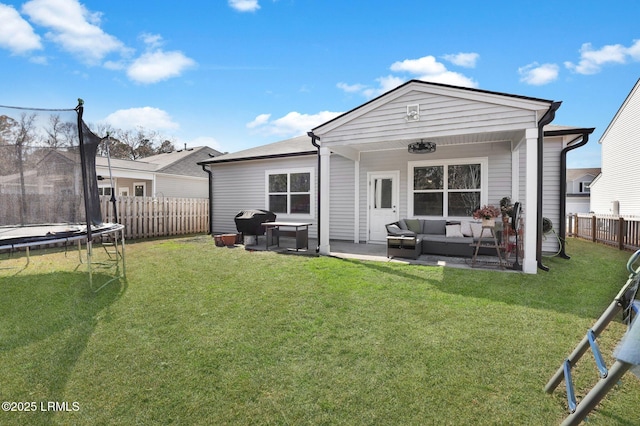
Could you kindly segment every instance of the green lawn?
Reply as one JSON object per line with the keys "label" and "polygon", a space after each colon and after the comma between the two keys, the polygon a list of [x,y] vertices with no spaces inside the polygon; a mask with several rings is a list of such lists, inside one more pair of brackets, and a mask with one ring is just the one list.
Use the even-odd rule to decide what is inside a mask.
{"label": "green lawn", "polygon": [[[555,425],[566,416],[564,384],[552,395],[545,394],[543,386],[626,282],[625,264],[631,253],[570,239],[571,260],[547,259],[551,272],[532,275],[494,271],[467,270],[286,255],[216,247],[209,236],[142,242],[127,245],[127,284],[111,284],[96,295],[87,288],[87,276],[73,252],[33,255],[28,269],[0,269],[0,400],[37,403],[36,412],[0,412],[0,424],[71,425],[75,424],[286,425],[477,425]],[[629,373],[588,419],[594,425],[640,425],[638,406],[640,380]],[[577,366],[574,377],[579,398],[598,380],[594,361],[589,355]],[[610,365],[612,350],[625,329],[621,323],[613,323],[599,341]],[[58,412],[41,409],[50,401],[69,404],[69,411]],[[24,259],[2,257],[0,267],[23,266]]]}

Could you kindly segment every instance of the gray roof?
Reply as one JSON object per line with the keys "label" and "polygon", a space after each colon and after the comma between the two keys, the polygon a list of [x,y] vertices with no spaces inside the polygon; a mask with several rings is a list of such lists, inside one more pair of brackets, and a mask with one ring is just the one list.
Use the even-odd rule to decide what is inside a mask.
{"label": "gray roof", "polygon": [[[200,177],[204,172],[199,165],[199,162],[221,154],[220,152],[207,146],[179,150],[155,155],[138,160],[111,159],[111,164],[112,168],[127,169],[141,171]],[[96,157],[96,166],[108,167],[108,159],[105,157]]]}
{"label": "gray roof", "polygon": [[317,154],[317,149],[311,143],[311,139],[305,135],[281,141],[255,147],[231,153],[226,154],[213,158],[199,162],[198,164],[211,164],[228,162],[243,161],[257,159],[262,159],[282,157]]}
{"label": "gray roof", "polygon": [[573,181],[578,179],[584,176],[589,175],[593,176],[595,178],[601,172],[601,168],[568,168],[566,177],[567,181]]}

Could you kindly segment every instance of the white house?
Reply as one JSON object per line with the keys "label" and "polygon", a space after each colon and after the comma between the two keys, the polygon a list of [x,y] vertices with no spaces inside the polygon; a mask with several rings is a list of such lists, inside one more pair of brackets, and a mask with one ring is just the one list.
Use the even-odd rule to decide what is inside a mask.
{"label": "white house", "polygon": [[571,169],[567,169],[567,189],[566,210],[567,214],[586,213],[590,212],[590,184],[600,173],[601,168],[575,168]]}
{"label": "white house", "polygon": [[[163,153],[137,160],[110,159],[111,169],[111,177],[113,177],[116,194],[122,196],[139,196],[197,198],[207,198],[209,194],[209,184],[208,173],[197,163],[222,154],[209,147],[204,146]],[[110,195],[111,187],[109,168],[109,159],[105,157],[96,157],[96,170],[99,180],[99,195]]]}
{"label": "white house", "polygon": [[[412,80],[313,129],[308,135],[202,161],[211,171],[213,192],[211,200],[212,232],[233,232],[235,227],[233,219],[238,210],[260,208],[278,212],[278,220],[303,220],[313,223],[309,233],[319,238],[319,253],[329,253],[331,240],[345,240],[357,243],[381,243],[386,241],[386,224],[402,218],[443,218],[457,220],[469,218],[476,207],[487,204],[497,205],[505,195],[521,203],[524,209],[524,248],[523,271],[534,274],[538,267],[545,268],[541,261],[541,251],[557,251],[557,241],[542,238],[542,217],[548,217],[555,223],[563,223],[566,165],[566,152],[585,143],[593,129],[549,126],[561,102]],[[415,187],[415,176],[431,172],[444,176],[442,185],[427,188]],[[463,188],[448,186],[447,175],[472,172],[474,185]],[[436,149],[412,153],[408,146],[421,143]]]}
{"label": "white house", "polygon": [[640,79],[639,79],[615,115],[600,139],[602,158],[602,173],[591,183],[591,210],[597,214],[612,214],[625,216],[634,215],[640,215],[640,181],[638,177],[640,173],[640,113]]}

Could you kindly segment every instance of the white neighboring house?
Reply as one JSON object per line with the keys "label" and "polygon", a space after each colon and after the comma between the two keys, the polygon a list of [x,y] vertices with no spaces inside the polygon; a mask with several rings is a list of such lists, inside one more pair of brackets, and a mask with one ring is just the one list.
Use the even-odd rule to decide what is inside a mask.
{"label": "white neighboring house", "polygon": [[[116,196],[178,197],[183,198],[209,198],[209,186],[208,173],[197,163],[222,154],[217,150],[204,146],[173,151],[169,153],[164,153],[137,160],[110,159]],[[104,157],[96,157],[96,171],[99,181],[99,195],[111,195],[111,186],[108,165],[108,159]]]}
{"label": "white neighboring house", "polygon": [[590,212],[590,184],[600,173],[601,168],[576,168],[567,170],[566,214],[586,213]]}
{"label": "white neighboring house", "polygon": [[591,183],[591,210],[596,214],[610,214],[624,216],[640,216],[640,79],[639,79],[617,112],[600,139],[602,158],[602,173]]}
{"label": "white neighboring house", "polygon": [[[474,208],[487,204],[497,205],[505,195],[522,204],[525,214],[523,272],[534,273],[541,267],[541,251],[557,251],[558,241],[542,238],[542,216],[547,217],[557,224],[565,205],[564,192],[566,165],[562,163],[567,151],[578,147],[594,129],[550,126],[560,102],[482,90],[412,80],[313,129],[308,135],[225,155],[201,162],[211,170],[212,188],[211,209],[212,233],[236,231],[234,216],[239,210],[260,208],[276,212],[278,220],[311,222],[310,236],[319,238],[319,253],[330,254],[330,240],[344,240],[356,243],[384,243],[387,239],[385,225],[401,218],[444,218],[450,220],[470,219]],[[442,186],[417,187],[418,177],[432,173],[442,176]],[[468,175],[469,186],[457,187],[448,183],[448,176]],[[408,147],[421,142],[436,149],[412,153]]]}

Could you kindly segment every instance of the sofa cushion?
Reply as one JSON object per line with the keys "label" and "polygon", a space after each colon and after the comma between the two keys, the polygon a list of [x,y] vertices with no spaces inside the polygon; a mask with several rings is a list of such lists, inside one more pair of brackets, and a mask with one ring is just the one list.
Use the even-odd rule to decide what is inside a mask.
{"label": "sofa cushion", "polygon": [[386,227],[388,235],[393,236],[410,236],[412,237],[417,236],[415,235],[417,234],[412,231],[408,230],[402,230],[397,224],[394,223],[386,225]]}
{"label": "sofa cushion", "polygon": [[432,234],[430,235],[423,235],[423,241],[443,243],[457,244],[461,244],[468,245],[473,243],[473,238],[469,237],[448,237],[445,235],[438,235]]}
{"label": "sofa cushion", "polygon": [[449,224],[451,225],[446,225],[446,237],[450,238],[453,237],[464,237],[464,236],[461,231],[461,225],[459,224]]}
{"label": "sofa cushion", "polygon": [[404,219],[401,219],[397,222],[400,228],[400,229],[404,230],[408,230],[408,228]]}
{"label": "sofa cushion", "polygon": [[422,227],[422,233],[425,234],[446,235],[446,220],[424,220]]}
{"label": "sofa cushion", "polygon": [[405,223],[406,223],[408,229],[418,234],[422,232],[420,221],[417,219],[405,219]]}
{"label": "sofa cushion", "polygon": [[472,237],[473,235],[473,233],[471,227],[471,222],[467,220],[463,220],[462,222],[461,220],[461,231],[464,236]]}

